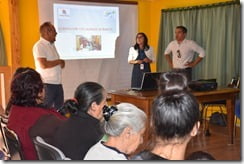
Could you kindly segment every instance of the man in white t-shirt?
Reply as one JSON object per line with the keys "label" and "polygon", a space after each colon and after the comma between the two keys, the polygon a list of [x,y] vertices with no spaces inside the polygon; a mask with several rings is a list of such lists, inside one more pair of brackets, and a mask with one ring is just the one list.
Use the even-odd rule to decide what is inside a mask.
{"label": "man in white t-shirt", "polygon": [[62,69],[63,67],[64,69],[65,64],[64,60],[61,60],[54,44],[55,40],[56,42],[56,37],[57,33],[54,26],[49,22],[44,22],[40,27],[40,32],[41,36],[39,41],[37,41],[33,48],[33,52],[36,70],[40,73],[44,83],[45,95],[44,101],[44,105],[46,105],[46,107],[58,109],[59,108],[63,105],[64,99],[63,88],[61,83]]}
{"label": "man in white t-shirt", "polygon": [[[202,61],[203,57],[205,56],[205,52],[203,48],[201,47],[195,42],[194,41],[185,39],[187,34],[187,30],[186,27],[182,26],[177,26],[175,32],[175,40],[169,43],[164,53],[165,57],[171,68],[175,71],[183,73],[187,77],[188,81],[192,81],[192,68]],[[195,52],[199,54],[197,58],[193,60]],[[169,55],[172,54],[172,57]]]}

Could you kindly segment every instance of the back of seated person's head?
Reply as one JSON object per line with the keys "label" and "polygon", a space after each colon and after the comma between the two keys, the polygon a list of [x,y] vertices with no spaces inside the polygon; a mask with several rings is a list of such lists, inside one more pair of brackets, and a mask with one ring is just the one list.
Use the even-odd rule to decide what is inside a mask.
{"label": "back of seated person's head", "polygon": [[18,68],[15,73],[11,82],[11,93],[10,100],[9,104],[13,105],[24,106],[38,106],[41,102],[42,104],[43,96],[43,83],[40,74],[33,69],[28,67],[24,68],[20,67],[22,68]]}
{"label": "back of seated person's head", "polygon": [[29,67],[18,67],[13,75],[13,78],[19,74],[21,73],[29,70],[32,71],[34,70],[35,72],[35,70]]}
{"label": "back of seated person's head", "polygon": [[119,136],[126,127],[131,127],[134,132],[138,132],[144,128],[145,127],[146,119],[146,114],[141,110],[134,105],[129,103],[121,103],[119,104],[111,107],[107,107],[106,106],[107,110],[104,110],[104,117],[105,119],[103,123],[103,126],[105,133],[111,136]]}
{"label": "back of seated person's head", "polygon": [[74,94],[74,98],[72,99],[66,100],[63,106],[58,110],[61,114],[65,115],[68,113],[71,115],[76,115],[81,112],[83,112],[87,113],[91,106],[94,101],[97,104],[101,104],[102,102],[102,101],[106,100],[106,92],[104,88],[99,84],[95,82],[84,82],[77,87]]}
{"label": "back of seated person's head", "polygon": [[195,132],[196,134],[199,126],[200,113],[199,110],[199,105],[195,97],[189,92],[185,90],[174,90],[169,90],[164,92],[155,99],[152,106],[152,112],[151,117],[152,125],[155,136],[166,142],[169,142],[177,140],[184,140],[190,137],[193,129],[195,128],[194,134]]}
{"label": "back of seated person's head", "polygon": [[206,152],[202,151],[197,151],[192,153],[185,159],[188,160],[215,160],[215,158],[210,154]]}
{"label": "back of seated person's head", "polygon": [[[105,106],[104,109],[104,121],[102,122],[102,126],[105,134],[109,137],[116,137],[120,136],[120,137],[126,132],[124,131],[129,132],[126,134],[129,134],[134,135],[134,134],[142,136],[145,130],[145,127],[147,118],[145,113],[134,105],[129,103],[120,103],[120,104],[110,107]],[[139,141],[133,140],[130,139],[132,138],[127,136],[126,140],[128,140],[126,142],[119,140],[122,143],[126,146],[126,152],[123,153],[130,153],[134,152],[140,143],[140,139]],[[121,137],[123,138],[122,140],[126,138]]]}
{"label": "back of seated person's head", "polygon": [[169,90],[187,90],[188,86],[187,85],[187,78],[183,74],[176,72],[165,72],[167,73],[163,73],[160,77],[159,88],[161,92],[162,92]]}
{"label": "back of seated person's head", "polygon": [[[26,71],[31,70],[29,71],[35,70],[29,67],[18,67],[14,73],[12,79],[12,80],[19,74]],[[9,101],[6,107],[5,112],[6,115],[9,115],[9,112],[11,108],[11,102]]]}

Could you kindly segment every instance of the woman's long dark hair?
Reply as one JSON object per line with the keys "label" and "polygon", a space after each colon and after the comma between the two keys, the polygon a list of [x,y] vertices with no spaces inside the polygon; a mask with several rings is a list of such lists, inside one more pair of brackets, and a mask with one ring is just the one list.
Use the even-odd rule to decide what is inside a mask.
{"label": "woman's long dark hair", "polygon": [[14,75],[14,76],[11,83],[11,95],[9,104],[13,105],[24,106],[39,106],[39,102],[43,101],[42,100],[42,98],[40,94],[41,93],[43,92],[43,83],[40,74],[33,69],[31,68],[25,67],[27,68],[19,68]]}
{"label": "woman's long dark hair", "polygon": [[98,104],[100,104],[104,98],[104,89],[100,84],[93,82],[87,82],[80,84],[77,88],[74,95],[74,99],[67,100],[64,104],[60,109],[61,114],[64,114],[68,112],[72,115],[75,115],[79,113],[80,112],[87,112],[93,102],[95,102]]}
{"label": "woman's long dark hair", "polygon": [[[150,47],[148,44],[148,39],[145,33],[141,32],[139,32],[136,36],[136,40],[138,36],[138,35],[142,35],[144,38],[144,50],[148,50]],[[134,48],[135,50],[139,50],[139,45],[136,41],[136,45],[135,43]]]}

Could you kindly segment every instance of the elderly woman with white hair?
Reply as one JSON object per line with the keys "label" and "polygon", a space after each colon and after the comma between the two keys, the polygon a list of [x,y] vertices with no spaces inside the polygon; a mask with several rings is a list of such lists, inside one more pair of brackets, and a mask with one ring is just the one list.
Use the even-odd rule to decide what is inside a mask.
{"label": "elderly woman with white hair", "polygon": [[146,122],[146,114],[141,110],[135,106],[131,104],[127,103],[121,103],[120,105],[108,107],[106,105],[103,112],[104,118],[104,121],[101,123],[105,133],[108,137],[107,141],[100,141],[96,144],[90,148],[85,157],[84,160],[128,160],[127,156],[135,151],[139,145],[143,142],[143,134],[145,130]]}

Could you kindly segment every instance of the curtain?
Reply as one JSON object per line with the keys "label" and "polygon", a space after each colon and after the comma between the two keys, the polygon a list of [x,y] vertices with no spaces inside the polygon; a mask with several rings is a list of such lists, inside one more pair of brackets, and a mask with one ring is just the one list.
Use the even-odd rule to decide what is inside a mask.
{"label": "curtain", "polygon": [[0,66],[7,66],[7,59],[5,51],[5,47],[3,35],[2,30],[1,23],[0,26]]}
{"label": "curtain", "polygon": [[187,35],[187,39],[196,41],[199,45],[205,49],[206,55],[200,63],[193,68],[193,80],[200,79],[205,79],[216,78],[219,86],[226,86],[234,76],[240,76],[241,70],[241,18],[240,2],[226,2],[212,5],[199,6],[184,8],[162,10],[158,48],[157,71],[165,72],[170,70],[169,66],[164,56],[164,52],[170,41],[174,40],[174,35],[175,27],[179,25],[185,26],[188,30]]}

